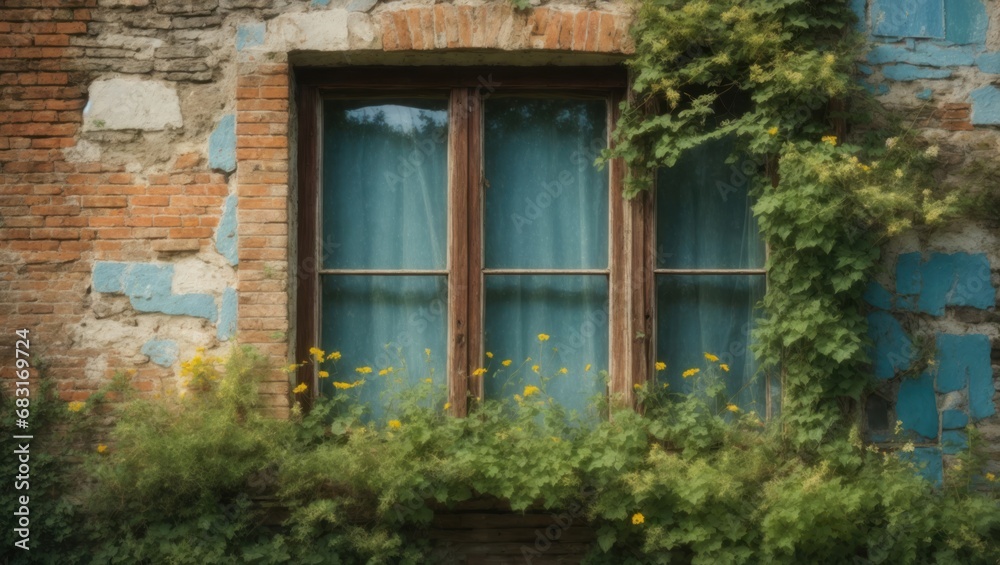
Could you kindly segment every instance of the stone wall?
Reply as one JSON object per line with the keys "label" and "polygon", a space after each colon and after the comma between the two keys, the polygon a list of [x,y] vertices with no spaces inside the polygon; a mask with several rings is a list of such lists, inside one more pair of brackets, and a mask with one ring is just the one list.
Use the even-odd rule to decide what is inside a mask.
{"label": "stone wall", "polygon": [[[257,346],[284,366],[289,360],[291,293],[288,264],[295,217],[293,196],[294,130],[292,100],[295,68],[302,65],[401,64],[609,64],[631,52],[630,13],[624,2],[550,1],[519,12],[506,1],[248,0],[6,0],[0,10],[0,338],[0,377],[14,378],[10,353],[16,328],[30,328],[34,355],[47,364],[64,400],[83,400],[119,369],[134,369],[136,386],[153,394],[176,386],[180,360],[192,356],[198,346],[220,353],[234,337]],[[997,226],[965,221],[934,232],[914,232],[892,243],[885,257],[885,271],[869,292],[878,394],[867,403],[873,438],[891,442],[899,419],[934,480],[966,439],[963,428],[970,421],[980,430],[1000,475],[1000,416],[996,415],[1000,334],[995,306],[1000,260]],[[997,153],[1000,95],[1000,4],[975,0],[852,0],[872,48],[859,66],[860,81],[884,104],[913,119],[943,158],[942,180]],[[264,388],[270,405],[280,415],[289,409],[288,375],[277,371]]]}
{"label": "stone wall", "polygon": [[[954,456],[968,445],[967,425],[976,426],[992,461],[988,470],[1000,475],[1000,420],[996,408],[1000,399],[1000,316],[996,311],[997,290],[1000,285],[1000,242],[996,221],[961,222],[934,231],[915,231],[893,242],[885,252],[883,272],[870,287],[866,298],[872,306],[870,317],[877,393],[867,401],[869,432],[874,439],[898,445],[902,440],[914,442],[913,458],[926,466],[924,474],[938,483],[946,470],[958,464]],[[976,177],[975,190],[998,191],[997,178],[971,176],[972,168],[998,157],[997,129],[1000,121],[1000,58],[1000,11],[996,3],[977,0],[856,0],[852,3],[860,17],[859,29],[870,39],[868,54],[858,67],[863,87],[920,129],[946,165],[937,173],[940,182],[959,184]],[[902,436],[892,433],[901,421]]]}

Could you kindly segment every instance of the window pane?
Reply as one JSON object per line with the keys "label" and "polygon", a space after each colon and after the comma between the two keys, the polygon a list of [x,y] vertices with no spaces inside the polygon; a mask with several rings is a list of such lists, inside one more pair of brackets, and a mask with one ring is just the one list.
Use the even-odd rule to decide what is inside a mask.
{"label": "window pane", "polygon": [[[523,394],[525,385],[542,385],[540,377],[551,378],[544,387],[548,394],[568,410],[575,410],[580,414],[587,413],[594,396],[604,394],[605,384],[599,372],[608,369],[608,286],[606,276],[488,276],[485,281],[485,338],[486,350],[494,353],[484,385],[486,398],[509,399],[515,394]],[[509,368],[501,368],[501,362],[504,358],[514,361]],[[537,336],[543,333],[551,336],[548,341],[540,342]],[[539,373],[535,373],[530,367],[539,364]],[[566,375],[559,372],[561,368],[567,368]]]}
{"label": "window pane", "polygon": [[[419,385],[425,378],[433,378],[435,386],[446,383],[447,286],[446,277],[430,276],[324,276],[323,280],[322,347],[326,352],[340,351],[343,357],[337,364],[337,372],[321,382],[321,390],[325,395],[348,394],[369,408],[374,419],[384,419],[392,415],[394,406],[392,391]],[[331,381],[352,382],[364,378],[367,382],[363,385],[349,390],[335,390]],[[366,375],[356,373],[356,367],[371,367],[373,371]],[[379,371],[392,366],[393,372],[383,376],[378,375]],[[431,349],[431,357],[426,356],[425,349]]]}
{"label": "window pane", "polygon": [[413,99],[361,101],[329,100],[324,105],[322,264],[328,268],[369,268],[394,269],[444,268],[446,264],[447,219],[447,101]]}
{"label": "window pane", "polygon": [[756,162],[743,160],[731,165],[722,162],[734,150],[730,140],[719,140],[692,150],[672,168],[660,170],[657,183],[657,266],[661,268],[763,268],[765,256],[764,246],[756,220],[752,215],[749,188],[758,166]]}
{"label": "window pane", "polygon": [[593,160],[606,145],[606,103],[602,100],[510,98],[495,97],[485,103],[484,167],[487,184],[484,194],[485,263],[486,268],[605,268],[607,264],[608,216],[608,172],[596,170]]}
{"label": "window pane", "polygon": [[[657,360],[667,363],[667,369],[657,374],[658,381],[669,384],[670,392],[690,394],[706,375],[709,367],[726,380],[726,401],[736,404],[745,411],[755,410],[763,418],[766,414],[766,380],[748,347],[754,322],[754,306],[764,296],[765,280],[764,276],[681,276],[659,275],[657,279]],[[700,373],[690,378],[683,378],[682,373],[691,368],[700,368]],[[706,352],[720,357],[719,363],[711,363],[703,357]],[[726,373],[719,368],[720,363],[726,363],[730,370]]]}

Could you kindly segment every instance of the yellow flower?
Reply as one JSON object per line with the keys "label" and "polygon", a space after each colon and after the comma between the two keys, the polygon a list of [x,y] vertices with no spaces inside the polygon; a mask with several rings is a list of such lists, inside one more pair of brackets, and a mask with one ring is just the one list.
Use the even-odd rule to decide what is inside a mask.
{"label": "yellow flower", "polygon": [[775,125],[767,130],[767,133],[772,137],[777,135],[779,131],[779,130]]}
{"label": "yellow flower", "polygon": [[67,407],[72,412],[79,412],[85,405],[85,403],[77,401],[69,403]]}
{"label": "yellow flower", "polygon": [[341,359],[341,354],[339,351],[335,351],[328,356],[328,359],[334,360],[335,361]]}
{"label": "yellow flower", "polygon": [[293,389],[293,393],[298,394],[305,392],[308,388],[308,387],[305,383],[301,383]]}
{"label": "yellow flower", "polygon": [[995,475],[992,473],[989,473],[989,472],[985,474],[985,479],[990,482],[994,482],[997,480]]}
{"label": "yellow flower", "polygon": [[285,372],[290,373],[294,372],[297,370],[298,366],[297,364],[291,364],[293,365],[289,365],[285,368]]}
{"label": "yellow flower", "polygon": [[895,168],[894,174],[895,178],[899,179],[903,179],[904,174],[901,168],[897,168],[896,170]]}
{"label": "yellow flower", "polygon": [[481,376],[487,372],[487,369],[482,367],[473,371],[472,376],[477,377]]}
{"label": "yellow flower", "polygon": [[533,371],[537,373],[539,372],[540,366],[536,364],[531,367],[532,371]]}
{"label": "yellow flower", "polygon": [[825,136],[821,138],[822,143],[823,142],[829,144],[833,146],[836,146],[838,140],[836,136]]}
{"label": "yellow flower", "polygon": [[717,362],[719,359],[719,357],[713,354],[705,352],[704,355],[705,359],[709,361],[710,362]]}
{"label": "yellow flower", "polygon": [[643,385],[638,383],[637,383],[633,385],[634,390],[638,390],[642,389]]}
{"label": "yellow flower", "polygon": [[391,429],[400,429],[402,425],[400,421],[398,420],[390,420],[388,423],[388,427]]}
{"label": "yellow flower", "polygon": [[312,346],[309,350],[310,355],[312,355],[314,359],[318,362],[322,363],[325,359],[325,352],[320,349]]}
{"label": "yellow flower", "polygon": [[721,369],[725,372],[729,372],[730,370],[729,365],[724,363],[719,365],[720,369]]}
{"label": "yellow flower", "polygon": [[524,399],[520,396],[521,395],[515,394],[513,398],[514,398],[516,402],[521,403],[523,400]]}
{"label": "yellow flower", "polygon": [[526,398],[541,392],[537,386],[529,385],[524,388],[523,395]]}
{"label": "yellow flower", "polygon": [[449,410],[451,407],[452,406],[450,402],[446,402],[444,405],[443,409],[445,410]]}
{"label": "yellow flower", "polygon": [[492,359],[494,355],[493,354],[493,353],[488,351],[484,354],[486,354],[486,357]]}
{"label": "yellow flower", "polygon": [[321,378],[327,378],[329,377],[329,373],[326,371],[319,371],[318,373],[318,377]]}
{"label": "yellow flower", "polygon": [[99,444],[96,449],[98,453],[103,454],[107,451],[108,447],[107,445],[103,444]]}
{"label": "yellow flower", "polygon": [[666,369],[666,363],[664,362],[656,362],[655,365],[655,369],[658,371],[662,371]]}
{"label": "yellow flower", "polygon": [[559,369],[559,373],[562,374],[566,374],[568,373],[568,369],[564,367]]}
{"label": "yellow flower", "polygon": [[425,348],[425,350],[424,351],[426,356],[430,357],[431,353],[431,351],[429,348]]}
{"label": "yellow flower", "polygon": [[333,385],[336,389],[344,390],[345,389],[349,389],[353,387],[353,385],[349,383],[343,382],[334,382]]}
{"label": "yellow flower", "polygon": [[859,164],[860,168],[865,172],[869,172],[871,169],[871,167],[867,165],[863,164]]}
{"label": "yellow flower", "polygon": [[740,408],[734,404],[731,404],[731,403],[726,405],[726,409],[731,412],[736,413],[740,411]]}
{"label": "yellow flower", "polygon": [[433,382],[433,379],[431,378],[425,378],[423,382],[429,384]]}
{"label": "yellow flower", "polygon": [[632,517],[632,524],[634,525],[638,525],[643,524],[645,520],[643,514],[639,513],[635,513]]}
{"label": "yellow flower", "polygon": [[383,369],[378,372],[379,377],[380,376],[384,376],[387,375],[389,371],[387,369]]}
{"label": "yellow flower", "polygon": [[511,365],[513,360],[507,359],[501,362],[502,366],[507,367]]}
{"label": "yellow flower", "polygon": [[584,371],[586,372],[590,371],[592,365],[588,363],[588,364],[585,365]]}
{"label": "yellow flower", "polygon": [[540,333],[537,337],[540,342],[544,342],[548,340],[549,340],[550,336],[548,334]]}
{"label": "yellow flower", "polygon": [[368,366],[362,366],[364,367],[359,367],[355,369],[356,372],[360,374],[369,374],[372,372],[372,368]]}
{"label": "yellow flower", "polygon": [[700,369],[696,368],[692,368],[683,372],[682,375],[684,378],[688,378],[700,372]]}

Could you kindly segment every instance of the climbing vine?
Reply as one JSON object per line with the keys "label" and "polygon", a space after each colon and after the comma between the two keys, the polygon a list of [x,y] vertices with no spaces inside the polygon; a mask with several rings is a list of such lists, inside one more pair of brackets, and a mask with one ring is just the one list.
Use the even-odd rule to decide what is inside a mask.
{"label": "climbing vine", "polygon": [[[754,211],[769,247],[768,289],[756,338],[757,352],[767,366],[782,368],[783,380],[783,411],[788,430],[798,442],[817,442],[843,421],[842,401],[857,398],[868,380],[865,338],[867,327],[861,294],[879,259],[879,242],[916,224],[938,222],[956,207],[956,197],[928,190],[928,173],[938,148],[921,146],[920,140],[885,116],[875,116],[862,90],[854,85],[853,70],[864,43],[853,30],[854,16],[846,1],[818,2],[807,0],[647,0],[640,5],[635,29],[636,53],[629,63],[634,78],[633,89],[615,133],[617,144],[605,157],[622,157],[629,166],[625,197],[651,188],[655,170],[674,165],[686,152],[718,138],[736,139],[739,152],[763,163],[756,186]],[[844,140],[842,131],[856,132]]]}

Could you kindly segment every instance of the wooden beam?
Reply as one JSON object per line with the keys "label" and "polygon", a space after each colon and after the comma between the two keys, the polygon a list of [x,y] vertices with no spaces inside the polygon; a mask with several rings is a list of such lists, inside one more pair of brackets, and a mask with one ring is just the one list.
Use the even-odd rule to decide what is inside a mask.
{"label": "wooden beam", "polygon": [[467,89],[455,89],[451,94],[449,114],[449,145],[448,154],[449,190],[448,269],[450,273],[448,288],[448,401],[455,416],[465,416],[467,411],[469,352],[469,297],[468,180],[468,137],[469,133],[468,94]]}

